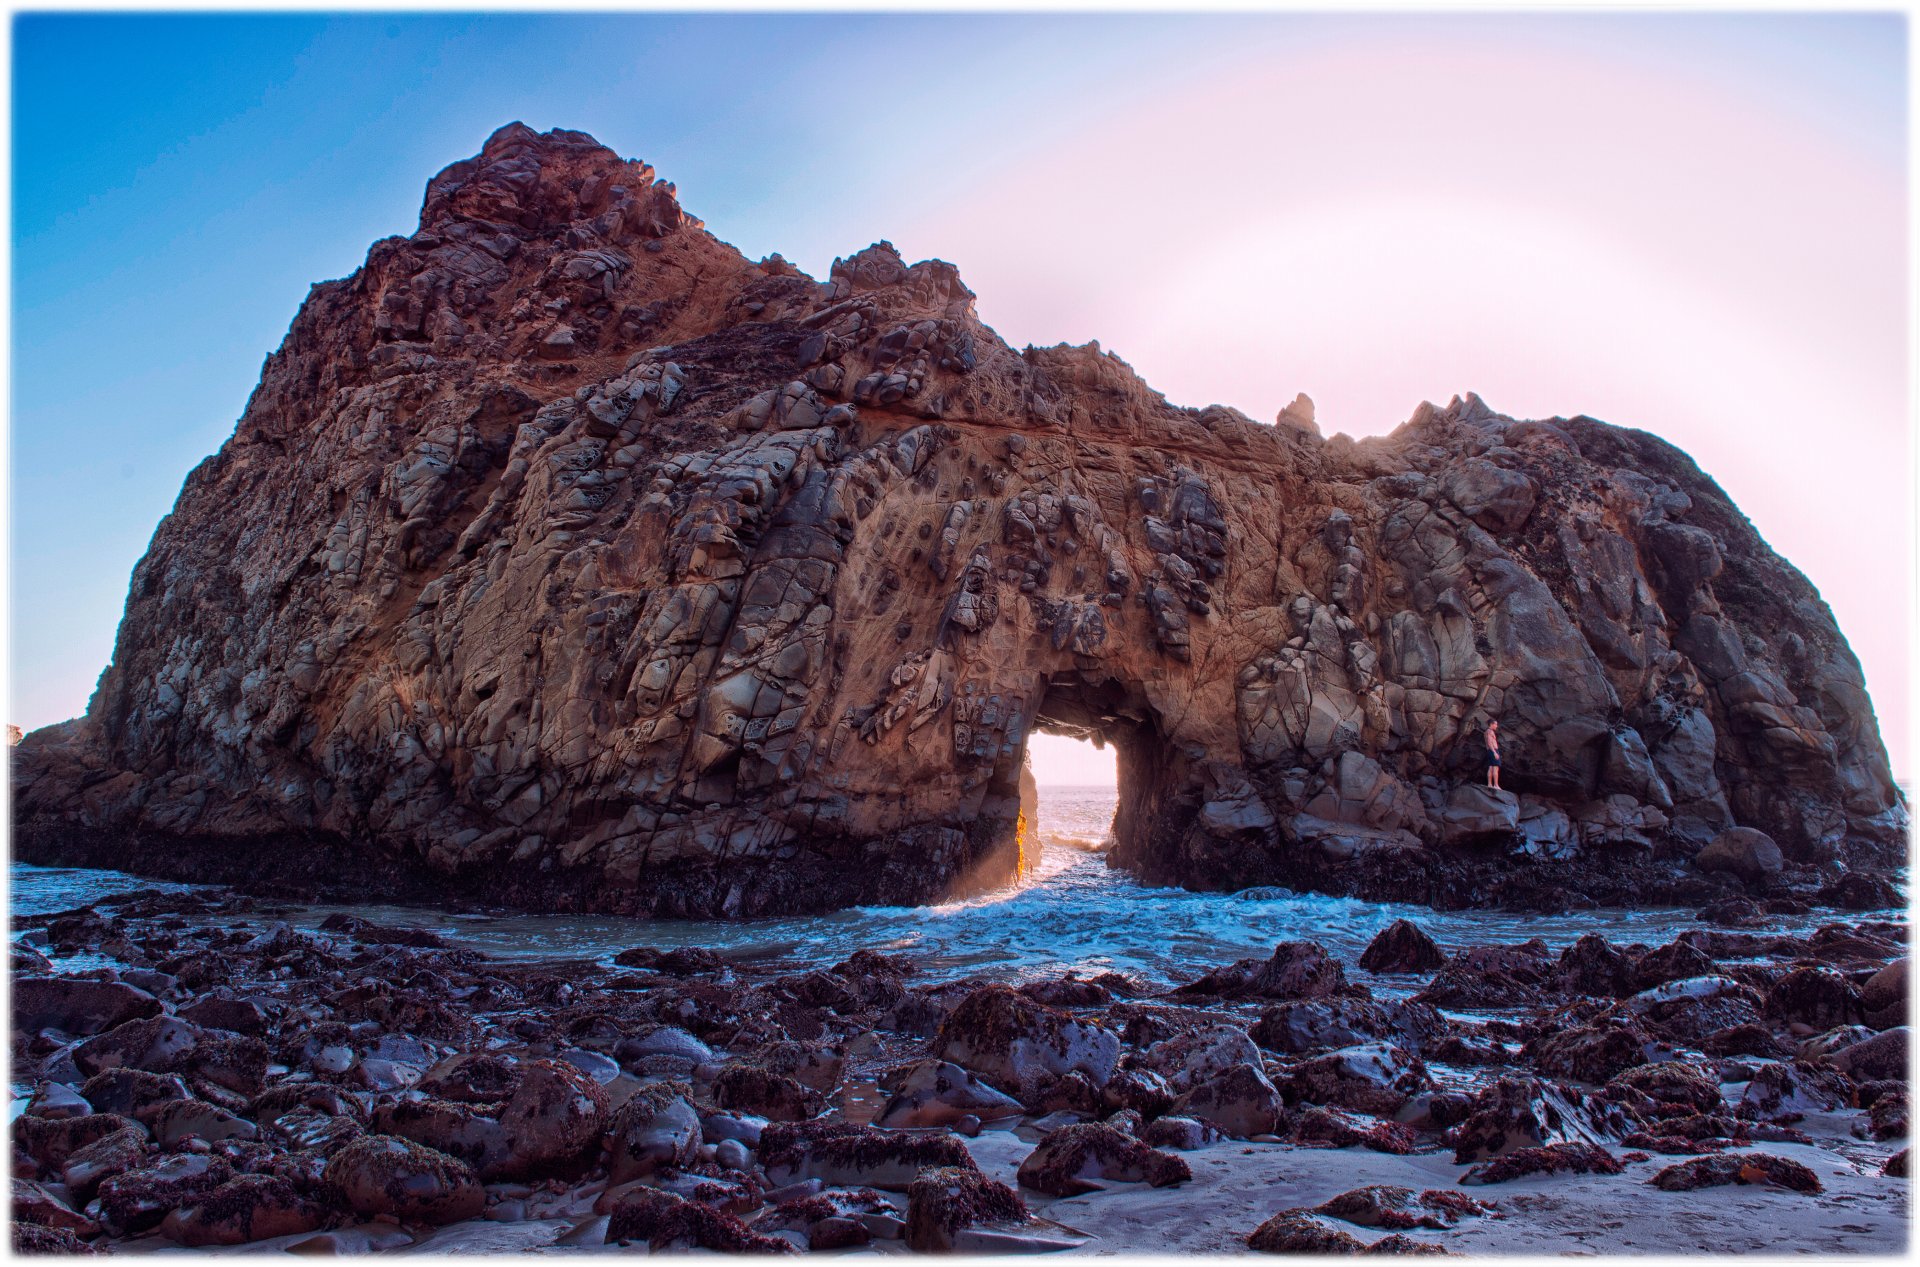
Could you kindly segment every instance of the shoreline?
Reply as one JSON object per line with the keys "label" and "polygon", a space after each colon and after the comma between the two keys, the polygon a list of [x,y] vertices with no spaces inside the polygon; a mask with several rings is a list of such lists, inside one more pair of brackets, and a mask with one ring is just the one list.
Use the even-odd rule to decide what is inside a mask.
{"label": "shoreline", "polygon": [[[1239,1252],[1273,1216],[1343,1198],[1342,1211],[1278,1221],[1267,1241],[1299,1250],[1301,1236],[1467,1252],[1899,1252],[1909,1240],[1908,1183],[1878,1170],[1905,1148],[1905,988],[1888,995],[1888,964],[1905,962],[1907,925],[1864,919],[1796,936],[1700,927],[1663,946],[1455,946],[1443,965],[1423,935],[1392,925],[1356,964],[1295,941],[1157,995],[1115,974],[1000,984],[985,975],[930,982],[909,959],[858,948],[809,964],[728,961],[703,949],[629,950],[612,969],[589,961],[508,962],[449,945],[438,934],[331,916],[319,933],[297,931],[245,896],[133,892],[80,911],[15,916],[13,1071],[39,1093],[15,1131],[17,1244],[22,1213],[133,1252],[228,1246],[236,1251],[406,1249],[416,1252],[580,1251],[620,1238],[661,1247],[934,1249],[1181,1254]],[[370,1183],[368,1149],[400,1138],[409,1165],[432,1160],[439,1208]],[[1668,1192],[1651,1180],[1702,1158],[1776,1158],[1734,1166],[1735,1182]],[[1595,1147],[1619,1173],[1541,1173],[1463,1185],[1476,1168],[1564,1163]],[[57,961],[86,949],[117,967],[62,975]]]}

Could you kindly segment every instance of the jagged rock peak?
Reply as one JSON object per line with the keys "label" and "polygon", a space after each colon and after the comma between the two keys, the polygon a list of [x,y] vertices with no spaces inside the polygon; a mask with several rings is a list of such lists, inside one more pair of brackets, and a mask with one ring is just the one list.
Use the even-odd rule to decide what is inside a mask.
{"label": "jagged rock peak", "polygon": [[[1035,728],[1103,738],[1117,745],[1123,786],[1111,860],[1151,879],[1219,889],[1267,883],[1449,905],[1707,900],[1755,884],[1809,891],[1843,869],[1886,870],[1900,857],[1905,819],[1856,662],[1820,599],[1683,453],[1655,437],[1588,419],[1513,420],[1471,394],[1420,408],[1389,437],[1321,439],[1304,395],[1267,427],[1228,407],[1176,408],[1098,344],[1013,350],[984,325],[952,264],[906,261],[885,241],[837,261],[821,283],[774,255],[755,264],[705,231],[654,172],[576,133],[510,125],[428,183],[418,233],[376,243],[353,277],[314,286],[226,445],[194,471],[134,573],[113,659],[84,718],[27,736],[12,761],[18,856],[309,891],[685,915],[741,915],[942,898],[1017,871],[1023,751]],[[1693,856],[1735,826],[1766,833],[1779,868],[1694,867]],[[1485,723],[1501,721],[1505,791],[1483,787]]]}

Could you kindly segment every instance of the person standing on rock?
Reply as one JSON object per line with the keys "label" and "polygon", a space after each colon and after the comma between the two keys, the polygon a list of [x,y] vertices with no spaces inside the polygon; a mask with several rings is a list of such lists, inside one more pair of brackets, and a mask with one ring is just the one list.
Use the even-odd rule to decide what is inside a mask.
{"label": "person standing on rock", "polygon": [[1500,771],[1501,763],[1497,720],[1490,720],[1486,728],[1484,738],[1488,753],[1487,786],[1500,791]]}

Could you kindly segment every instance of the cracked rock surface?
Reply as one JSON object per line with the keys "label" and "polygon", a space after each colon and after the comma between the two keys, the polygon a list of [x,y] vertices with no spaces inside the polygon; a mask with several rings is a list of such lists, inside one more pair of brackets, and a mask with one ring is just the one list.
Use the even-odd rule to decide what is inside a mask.
{"label": "cracked rock surface", "polygon": [[[1005,881],[1022,866],[1020,777],[1026,738],[1040,727],[1115,743],[1123,788],[1111,860],[1148,880],[1215,889],[1268,883],[1440,905],[1703,901],[1890,870],[1906,824],[1858,665],[1821,599],[1685,454],[1652,436],[1583,417],[1514,421],[1470,395],[1420,409],[1389,437],[1321,437],[1303,397],[1267,426],[1227,407],[1176,408],[1099,346],[1012,349],[980,321],[955,267],[869,246],[817,281],[776,257],[750,262],[682,210],[673,187],[582,134],[509,125],[429,183],[417,232],[377,242],[354,275],[313,288],[228,442],[193,472],[134,573],[113,659],[84,717],[27,735],[11,766],[18,856],[319,893],[691,916],[754,916],[878,902],[921,903]],[[1481,788],[1487,719],[1501,720],[1506,792]]]}

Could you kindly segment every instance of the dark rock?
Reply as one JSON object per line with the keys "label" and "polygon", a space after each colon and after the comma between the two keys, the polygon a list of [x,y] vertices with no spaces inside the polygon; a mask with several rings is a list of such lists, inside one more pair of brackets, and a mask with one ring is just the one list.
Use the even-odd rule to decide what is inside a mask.
{"label": "dark rock", "polygon": [[1415,1228],[1445,1230],[1454,1226],[1461,1217],[1485,1214],[1489,1207],[1458,1192],[1431,1189],[1417,1193],[1411,1188],[1392,1185],[1370,1185],[1335,1196],[1314,1209],[1315,1213],[1363,1226],[1399,1231]]}
{"label": "dark rock", "polygon": [[1385,974],[1397,974],[1431,972],[1445,965],[1447,957],[1425,931],[1410,921],[1402,919],[1393,922],[1372,939],[1360,957],[1359,967],[1367,971]]}
{"label": "dark rock", "polygon": [[1355,998],[1333,998],[1282,1002],[1268,1007],[1248,1035],[1260,1046],[1280,1053],[1294,1053],[1349,1046],[1386,1035],[1390,1025],[1387,1010],[1370,1000]]}
{"label": "dark rock", "polygon": [[[1292,1142],[1303,1145],[1342,1148],[1360,1146],[1384,1153],[1403,1155],[1415,1151],[1416,1137],[1413,1128],[1402,1123],[1366,1117],[1335,1108],[1316,1106],[1305,1109],[1293,1122],[1289,1137]],[[1148,1128],[1149,1134],[1160,1124],[1156,1122]]]}
{"label": "dark rock", "polygon": [[1866,1022],[1878,1030],[1907,1024],[1907,976],[1908,960],[1903,957],[1878,971],[1861,986],[1861,1004]]}
{"label": "dark rock", "polygon": [[720,1108],[746,1111],[776,1121],[802,1121],[817,1115],[825,1106],[825,1100],[819,1093],[795,1080],[750,1064],[730,1064],[713,1082],[710,1093],[713,1103]]}
{"label": "dark rock", "polygon": [[1208,1122],[1234,1138],[1248,1138],[1254,1135],[1277,1133],[1284,1121],[1285,1112],[1281,1094],[1261,1068],[1251,1064],[1239,1064],[1181,1094],[1171,1105],[1171,1113]]}
{"label": "dark rock", "polygon": [[1903,904],[1897,892],[1889,882],[1878,876],[1863,872],[1850,872],[1822,888],[1817,895],[1818,902],[1852,911],[1898,910]]}
{"label": "dark rock", "polygon": [[[919,1062],[888,1087],[894,1093],[875,1121],[875,1125],[886,1128],[947,1127],[969,1114],[982,1122],[1019,1116],[1024,1106],[957,1065],[932,1060]],[[1120,1074],[1106,1088],[1111,1093]]]}
{"label": "dark rock", "polygon": [[942,1253],[954,1251],[954,1234],[962,1229],[982,1224],[1025,1222],[1029,1215],[1024,1201],[1015,1190],[972,1169],[936,1166],[923,1171],[907,1188],[908,1205],[905,1240],[909,1249],[919,1253]]}
{"label": "dark rock", "polygon": [[1010,988],[996,985],[973,991],[943,1022],[928,1054],[972,1070],[990,1082],[1024,1099],[1026,1088],[1078,1069],[1097,1087],[1104,1086],[1116,1066],[1120,1049],[1119,1038],[1112,1032],[1036,1002]]}
{"label": "dark rock", "polygon": [[301,1194],[289,1180],[275,1175],[245,1174],[234,1178],[166,1215],[159,1228],[160,1234],[184,1246],[234,1245],[316,1230],[323,1224],[325,1213],[318,1204]]}
{"label": "dark rock", "polygon": [[1020,1185],[1061,1198],[1100,1189],[1100,1179],[1121,1182],[1146,1182],[1153,1187],[1169,1186],[1188,1181],[1192,1174],[1184,1159],[1150,1147],[1101,1122],[1064,1126],[1049,1133],[1019,1167],[1018,1178]]}
{"label": "dark rock", "polygon": [[654,1252],[676,1250],[705,1249],[724,1254],[778,1254],[795,1252],[794,1247],[782,1238],[758,1235],[732,1215],[658,1189],[636,1186],[624,1192],[608,1213],[606,1240],[610,1244],[644,1243]]}
{"label": "dark rock", "polygon": [[190,1154],[170,1157],[147,1169],[132,1170],[110,1177],[100,1184],[96,1196],[103,1225],[117,1236],[136,1236],[156,1228],[170,1211],[193,1204],[233,1177],[230,1165],[218,1157]]}
{"label": "dark rock", "polygon": [[1605,938],[1595,934],[1585,934],[1563,951],[1551,979],[1555,987],[1561,991],[1605,998],[1620,997],[1634,992],[1634,966],[1627,956],[1610,945]]}
{"label": "dark rock", "polygon": [[1104,1006],[1112,1001],[1112,992],[1103,985],[1090,980],[1083,980],[1069,974],[1063,978],[1025,983],[1019,987],[1020,992],[1037,1001],[1055,1007],[1087,1007]]}
{"label": "dark rock", "polygon": [[1701,1050],[1711,1056],[1753,1056],[1772,1059],[1786,1058],[1791,1053],[1769,1031],[1759,1024],[1748,1023],[1716,1031],[1702,1041]]}
{"label": "dark rock", "polygon": [[1323,1219],[1304,1209],[1281,1211],[1264,1222],[1248,1237],[1247,1246],[1256,1252],[1295,1255],[1308,1254],[1358,1254],[1365,1251],[1366,1245],[1352,1234],[1333,1227]]}
{"label": "dark rock", "polygon": [[1555,1031],[1528,1045],[1526,1053],[1543,1073],[1599,1085],[1610,1081],[1626,1069],[1646,1062],[1650,1039],[1634,1021],[1620,1017],[1609,1017],[1594,1023]]}
{"label": "dark rock", "polygon": [[761,1136],[760,1161],[770,1183],[781,1186],[812,1178],[834,1186],[865,1186],[903,1192],[925,1167],[950,1166],[978,1169],[962,1141],[950,1134],[888,1131],[844,1122],[818,1121],[803,1123],[769,1125]]}
{"label": "dark rock", "polygon": [[1303,1062],[1291,1068],[1284,1084],[1290,1100],[1351,1109],[1379,1116],[1393,1116],[1413,1097],[1433,1087],[1423,1063],[1410,1053],[1384,1042],[1347,1047]]}
{"label": "dark rock", "polygon": [[1278,943],[1267,960],[1248,958],[1209,972],[1198,980],[1175,989],[1174,994],[1239,998],[1253,997],[1281,1000],[1324,998],[1347,992],[1348,987],[1343,968],[1317,944],[1307,940]]}
{"label": "dark rock", "polygon": [[1608,1090],[1624,1087],[1643,1093],[1662,1105],[1684,1105],[1700,1113],[1708,1113],[1720,1107],[1722,1098],[1718,1082],[1709,1070],[1682,1062],[1667,1061],[1636,1066],[1620,1074],[1608,1084]]}
{"label": "dark rock", "polygon": [[1462,1185],[1483,1185],[1503,1182],[1533,1174],[1575,1173],[1618,1174],[1624,1169],[1623,1164],[1602,1147],[1588,1143],[1556,1143],[1537,1148],[1523,1148],[1475,1166],[1462,1175],[1459,1181]]}
{"label": "dark rock", "polygon": [[390,1215],[407,1222],[445,1224],[477,1217],[485,1206],[485,1194],[469,1166],[459,1160],[404,1139],[371,1134],[354,1140],[332,1156],[325,1167],[325,1180],[346,1207],[363,1216]]}
{"label": "dark rock", "polygon": [[1860,1018],[1860,998],[1857,990],[1845,977],[1830,969],[1809,967],[1794,969],[1776,982],[1766,995],[1765,1004],[1767,1014],[1785,1022],[1807,1024],[1817,1031],[1854,1023]]}
{"label": "dark rock", "polygon": [[1154,1148],[1181,1151],[1193,1151],[1218,1141],[1224,1135],[1216,1126],[1200,1119],[1169,1114],[1146,1123],[1133,1133],[1142,1143]]}
{"label": "dark rock", "polygon": [[1454,1148],[1456,1165],[1559,1143],[1580,1144],[1595,1143],[1623,1132],[1630,1125],[1626,1114],[1614,1104],[1533,1078],[1502,1077],[1475,1093],[1460,1118],[1445,1132],[1444,1141]]}
{"label": "dark rock", "polygon": [[52,1229],[62,1229],[89,1239],[99,1234],[101,1229],[93,1220],[73,1209],[43,1185],[15,1176],[12,1181],[12,1219],[17,1223],[33,1224]]}
{"label": "dark rock", "polygon": [[1873,1037],[1846,1047],[1830,1056],[1831,1063],[1856,1081],[1875,1079],[1902,1079],[1909,1071],[1908,1029],[1903,1027],[1888,1029]]}
{"label": "dark rock", "polygon": [[609,1181],[617,1185],[664,1168],[681,1168],[691,1163],[702,1140],[701,1120],[687,1097],[690,1090],[685,1083],[666,1082],[640,1088],[615,1111],[609,1131]]}
{"label": "dark rock", "polygon": [[1758,883],[1780,872],[1785,864],[1785,859],[1778,845],[1764,832],[1748,827],[1733,827],[1719,834],[1695,856],[1694,865],[1702,871],[1723,871],[1730,872],[1751,883]]}
{"label": "dark rock", "polygon": [[1507,1009],[1535,1006],[1544,1001],[1542,989],[1556,966],[1545,943],[1537,939],[1517,946],[1474,946],[1456,953],[1414,1000],[1438,1007],[1474,1010]]}
{"label": "dark rock", "polygon": [[50,1027],[75,1035],[94,1035],[132,1021],[158,1016],[162,1009],[160,1001],[148,992],[120,982],[70,977],[16,977],[12,981],[12,1026],[17,1031],[31,1033]]}
{"label": "dark rock", "polygon": [[1814,1172],[1798,1161],[1762,1153],[1744,1153],[1707,1156],[1667,1167],[1656,1174],[1649,1182],[1665,1191],[1692,1191],[1703,1187],[1734,1184],[1767,1184],[1809,1194],[1818,1194],[1825,1190]]}
{"label": "dark rock", "polygon": [[1672,981],[1709,976],[1717,971],[1715,962],[1690,942],[1678,940],[1648,952],[1636,961],[1633,968],[1634,988],[1641,992]]}

